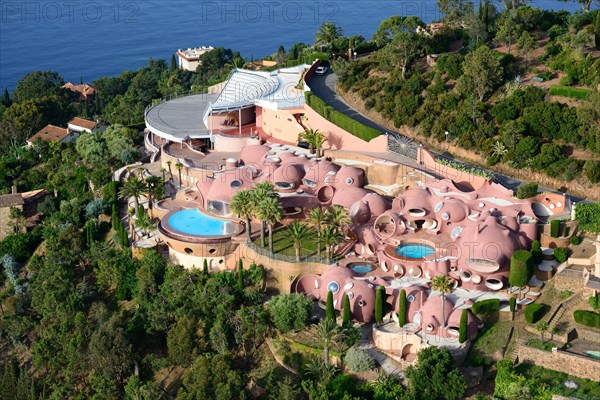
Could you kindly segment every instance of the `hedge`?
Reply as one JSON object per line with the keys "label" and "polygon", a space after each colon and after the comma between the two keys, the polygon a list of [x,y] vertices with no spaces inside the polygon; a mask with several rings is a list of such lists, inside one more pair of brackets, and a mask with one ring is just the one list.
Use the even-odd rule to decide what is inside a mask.
{"label": "hedge", "polygon": [[535,323],[539,321],[542,317],[545,311],[546,307],[542,304],[535,303],[529,305],[525,307],[524,313],[525,317],[525,320],[530,323]]}
{"label": "hedge", "polygon": [[600,203],[578,203],[575,207],[575,216],[578,222],[581,229],[584,230],[597,233],[600,232]]}
{"label": "hedge", "polygon": [[557,85],[550,86],[550,93],[551,95],[567,97],[576,99],[585,100],[588,98],[591,93],[591,90],[576,88],[569,87]]}
{"label": "hedge", "polygon": [[560,223],[560,221],[558,220],[552,220],[550,223],[550,236],[554,238],[557,238],[559,233]]}
{"label": "hedge", "polygon": [[525,199],[533,197],[537,195],[538,193],[538,184],[534,182],[531,182],[526,184],[520,185],[517,189],[516,197],[519,199]]}
{"label": "hedge", "polygon": [[576,322],[583,325],[594,328],[600,328],[600,314],[585,310],[576,310],[573,315]]}
{"label": "hedge", "polygon": [[534,274],[533,256],[531,252],[524,250],[516,250],[511,257],[509,276],[509,284],[512,286],[522,287],[526,285]]}
{"label": "hedge", "polygon": [[478,315],[482,315],[491,313],[499,310],[500,306],[500,299],[489,299],[476,302],[472,305],[472,312]]}
{"label": "hedge", "polygon": [[467,341],[468,337],[468,313],[467,309],[463,309],[461,313],[461,315],[459,327],[459,343],[464,343]]}
{"label": "hedge", "polygon": [[514,313],[516,309],[516,298],[512,297],[509,300],[509,304],[510,310],[513,314]]}
{"label": "hedge", "polygon": [[554,258],[555,258],[557,262],[562,263],[566,261],[568,257],[568,252],[566,248],[562,248],[558,247],[554,248],[553,252]]}
{"label": "hedge", "polygon": [[531,252],[533,259],[533,260],[536,265],[541,263],[543,260],[543,255],[540,242],[538,240],[534,240],[532,243],[531,248]]}
{"label": "hedge", "polygon": [[326,119],[342,129],[363,140],[368,142],[381,135],[381,131],[367,126],[341,113],[325,103],[321,98],[310,92],[305,92],[305,98],[306,104]]}
{"label": "hedge", "polygon": [[399,326],[402,327],[406,324],[407,302],[406,296],[406,292],[403,288],[399,293],[398,300],[398,316]]}

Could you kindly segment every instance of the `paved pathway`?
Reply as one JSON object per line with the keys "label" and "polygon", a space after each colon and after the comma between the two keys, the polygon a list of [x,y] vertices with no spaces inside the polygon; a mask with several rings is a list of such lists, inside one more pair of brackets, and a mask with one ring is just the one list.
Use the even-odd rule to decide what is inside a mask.
{"label": "paved pathway", "polygon": [[358,343],[356,347],[366,350],[377,362],[386,373],[402,380],[404,380],[405,376],[400,365],[385,354],[377,350],[374,345],[372,339],[372,324],[365,324],[361,326],[362,335],[361,339]]}

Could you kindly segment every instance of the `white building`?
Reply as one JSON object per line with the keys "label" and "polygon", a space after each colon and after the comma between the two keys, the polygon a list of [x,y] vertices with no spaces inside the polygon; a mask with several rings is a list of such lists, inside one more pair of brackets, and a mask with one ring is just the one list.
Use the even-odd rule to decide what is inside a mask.
{"label": "white building", "polygon": [[68,128],[70,132],[84,133],[82,132],[92,133],[97,126],[97,122],[89,120],[77,117],[76,117],[68,122]]}
{"label": "white building", "polygon": [[213,50],[213,47],[210,46],[206,47],[202,46],[202,47],[183,49],[179,49],[176,54],[178,58],[178,65],[180,69],[195,72],[197,67],[200,63],[199,59],[201,55]]}

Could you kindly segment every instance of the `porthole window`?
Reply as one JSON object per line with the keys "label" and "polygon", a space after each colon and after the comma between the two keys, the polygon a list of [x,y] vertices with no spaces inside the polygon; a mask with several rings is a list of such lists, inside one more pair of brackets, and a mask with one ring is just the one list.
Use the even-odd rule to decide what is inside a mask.
{"label": "porthole window", "polygon": [[434,328],[433,325],[429,324],[426,325],[426,330],[429,331],[433,331]]}
{"label": "porthole window", "polygon": [[216,251],[217,250],[213,248],[208,250],[209,254],[214,254]]}
{"label": "porthole window", "polygon": [[413,302],[415,299],[414,295],[411,294],[407,296],[407,301],[409,302]]}
{"label": "porthole window", "polygon": [[449,220],[450,217],[449,214],[444,212],[443,214],[442,212],[442,219],[446,220],[445,221]]}
{"label": "porthole window", "polygon": [[239,189],[242,185],[242,181],[238,179],[234,179],[230,184],[230,187],[234,189]]}
{"label": "porthole window", "polygon": [[346,182],[348,185],[352,185],[354,183],[354,179],[352,178],[348,178],[347,177]]}
{"label": "porthole window", "polygon": [[355,296],[354,295],[353,292],[347,292],[348,298],[351,299]]}
{"label": "porthole window", "polygon": [[327,286],[327,290],[333,292],[331,293],[335,294],[339,291],[340,287],[338,283],[334,281],[330,281]]}
{"label": "porthole window", "polygon": [[219,259],[219,264],[223,264],[224,262],[224,261],[222,258],[220,261]]}
{"label": "porthole window", "polygon": [[279,188],[284,189],[293,189],[295,184],[291,183],[280,181],[281,182],[276,182],[275,185],[276,186]]}
{"label": "porthole window", "polygon": [[366,302],[365,301],[361,299],[361,300],[358,301],[358,305],[361,307],[362,307],[366,306]]}
{"label": "porthole window", "polygon": [[304,179],[303,181],[306,186],[311,187],[316,187],[317,185],[317,183],[313,181],[308,179]]}
{"label": "porthole window", "polygon": [[442,202],[435,204],[434,210],[435,212],[439,212],[442,208],[444,203]]}
{"label": "porthole window", "polygon": [[189,254],[193,254],[193,250],[189,248],[185,247],[187,248],[184,249],[185,253]]}

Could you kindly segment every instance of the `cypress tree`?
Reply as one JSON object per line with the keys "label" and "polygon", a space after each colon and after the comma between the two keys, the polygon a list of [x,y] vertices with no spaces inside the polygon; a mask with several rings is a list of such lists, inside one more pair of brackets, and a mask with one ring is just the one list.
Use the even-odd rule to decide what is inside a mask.
{"label": "cypress tree", "polygon": [[244,287],[243,268],[243,263],[242,259],[239,259],[238,264],[237,286],[237,287],[241,294],[242,291],[243,292]]}
{"label": "cypress tree", "polygon": [[459,326],[459,343],[463,343],[467,341],[468,337],[467,331],[468,325],[468,313],[467,309],[463,309],[461,315]]}
{"label": "cypress tree", "polygon": [[144,206],[143,205],[139,205],[137,212],[137,217],[138,219],[142,219],[145,212]]}
{"label": "cypress tree", "polygon": [[342,325],[345,326],[349,324],[352,318],[349,297],[347,294],[344,294],[343,299],[343,312],[342,316],[343,320]]}
{"label": "cypress tree", "polygon": [[515,320],[514,319],[514,315],[516,308],[516,298],[512,297],[509,300],[509,306],[512,316],[511,314],[511,319]]}
{"label": "cypress tree", "polygon": [[111,217],[112,219],[112,226],[114,230],[117,230],[118,228],[118,222],[119,218],[116,205],[114,202],[112,205]]}
{"label": "cypress tree", "polygon": [[3,94],[2,100],[1,101],[3,105],[7,108],[12,104],[8,90],[5,87]]}
{"label": "cypress tree", "polygon": [[406,310],[407,303],[406,292],[403,288],[399,293],[398,304],[398,316],[399,326],[402,327],[407,323],[406,318],[407,311]]}
{"label": "cypress tree", "polygon": [[385,303],[384,305],[385,295],[385,289],[382,285],[377,289],[376,293],[375,306],[375,320],[377,324],[381,324],[383,322]]}
{"label": "cypress tree", "polygon": [[326,303],[326,319],[328,320],[335,321],[335,312],[333,304],[333,293],[330,291],[328,291]]}
{"label": "cypress tree", "polygon": [[172,54],[171,59],[170,67],[171,71],[173,71],[177,69],[177,64],[175,54]]}
{"label": "cypress tree", "polygon": [[208,275],[208,263],[206,257],[203,261],[203,273],[206,275]]}

